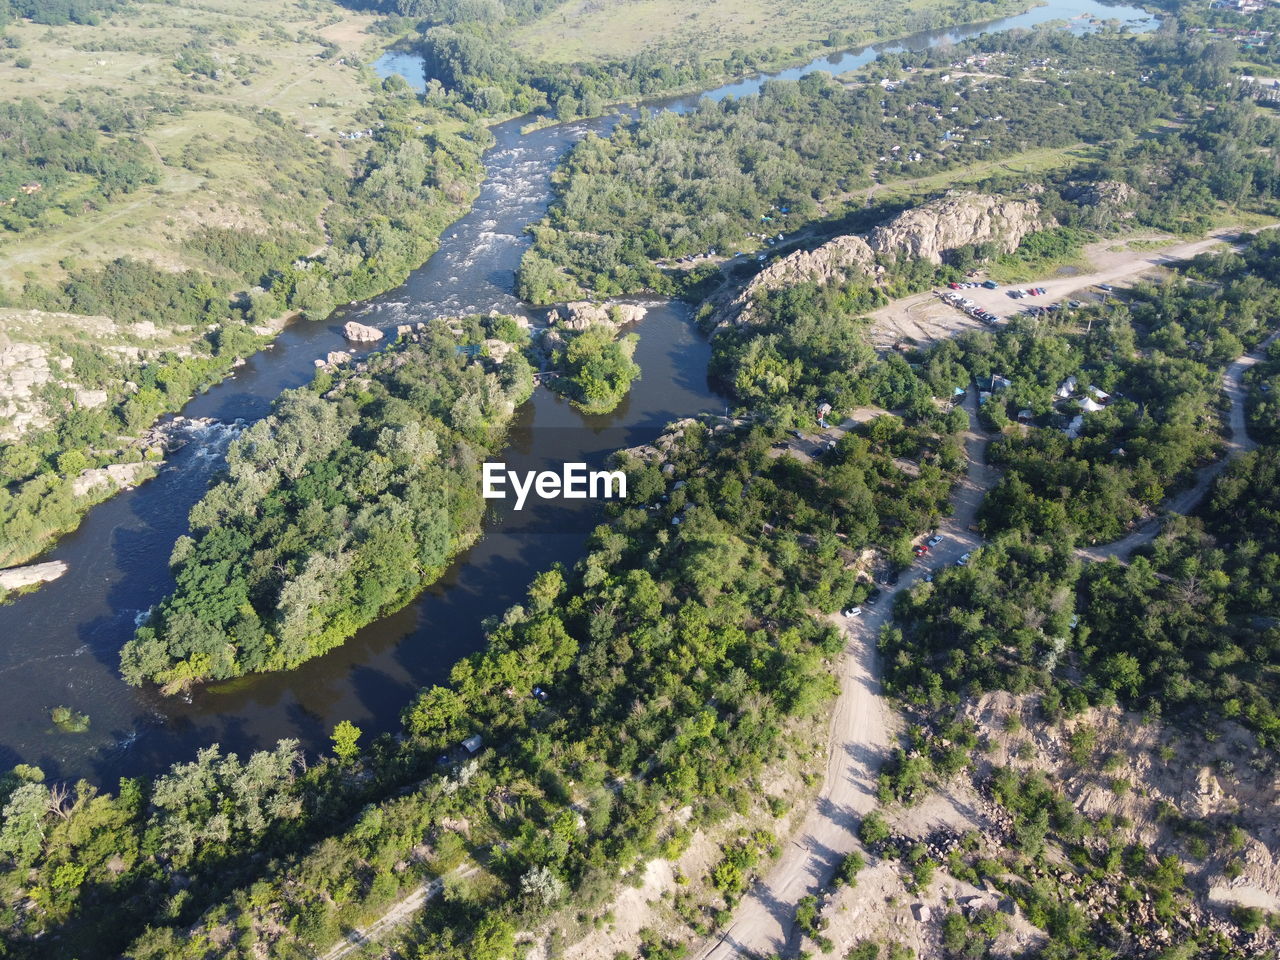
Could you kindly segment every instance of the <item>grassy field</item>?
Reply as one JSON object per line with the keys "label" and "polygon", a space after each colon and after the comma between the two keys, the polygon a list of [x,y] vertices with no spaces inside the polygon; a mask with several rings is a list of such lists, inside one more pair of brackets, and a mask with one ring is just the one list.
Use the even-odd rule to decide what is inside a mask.
{"label": "grassy field", "polygon": [[687,55],[691,50],[710,60],[722,60],[736,49],[756,53],[774,48],[783,56],[799,45],[826,41],[834,30],[843,34],[842,45],[892,37],[958,22],[986,19],[1036,5],[1034,0],[998,0],[982,3],[947,0],[789,0],[785,4],[766,0],[715,0],[697,5],[675,0],[568,0],[550,13],[515,32],[514,47],[532,58],[560,63],[625,58],[647,48],[669,49]]}
{"label": "grassy field", "polygon": [[[168,268],[205,265],[183,250],[183,239],[195,225],[245,226],[262,224],[260,195],[273,184],[260,159],[271,147],[253,118],[256,111],[272,109],[298,125],[318,148],[311,162],[323,157],[348,167],[352,150],[337,134],[355,128],[355,114],[370,103],[372,89],[360,64],[386,42],[367,33],[373,17],[348,11],[326,0],[203,0],[183,5],[137,2],[96,27],[13,24],[5,31],[18,45],[0,53],[0,98],[11,103],[28,98],[53,111],[73,96],[105,93],[123,100],[154,95],[181,99],[181,114],[163,117],[146,131],[145,144],[161,168],[161,183],[145,186],[96,211],[52,211],[36,227],[0,240],[0,282],[12,288],[28,278],[44,282],[61,275],[66,264],[89,264],[129,253]],[[224,73],[218,78],[184,76],[173,64],[185,46],[207,49]],[[299,201],[295,215],[314,225],[323,201],[314,197]],[[58,195],[59,207],[75,207],[75,185]],[[319,57],[328,43],[338,48],[328,59]]]}

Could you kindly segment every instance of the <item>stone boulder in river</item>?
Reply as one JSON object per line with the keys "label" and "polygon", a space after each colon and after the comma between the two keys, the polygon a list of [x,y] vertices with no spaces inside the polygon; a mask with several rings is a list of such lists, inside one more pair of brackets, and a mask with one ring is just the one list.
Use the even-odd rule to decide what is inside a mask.
{"label": "stone boulder in river", "polygon": [[384,338],[384,333],[379,329],[354,321],[347,321],[343,327],[343,335],[346,340],[354,342],[375,342]]}

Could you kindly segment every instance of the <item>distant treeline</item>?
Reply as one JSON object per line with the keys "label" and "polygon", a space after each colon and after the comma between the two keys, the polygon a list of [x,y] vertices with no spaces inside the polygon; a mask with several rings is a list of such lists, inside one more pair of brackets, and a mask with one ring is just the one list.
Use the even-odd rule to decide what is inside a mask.
{"label": "distant treeline", "polygon": [[16,18],[29,19],[38,24],[59,25],[70,23],[93,25],[98,23],[104,13],[108,13],[121,5],[121,0],[0,0],[0,28],[9,20]]}

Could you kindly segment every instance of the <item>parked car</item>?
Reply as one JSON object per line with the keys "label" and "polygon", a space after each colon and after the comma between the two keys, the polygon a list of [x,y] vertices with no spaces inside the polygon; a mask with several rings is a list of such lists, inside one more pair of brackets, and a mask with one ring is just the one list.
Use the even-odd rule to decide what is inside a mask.
{"label": "parked car", "polygon": [[982,286],[985,288],[994,290],[999,288],[999,285],[995,281],[991,280],[987,280],[982,283]]}
{"label": "parked car", "polygon": [[842,611],[843,615],[848,618],[857,617],[861,615],[863,611],[861,606],[853,606]]}
{"label": "parked car", "polygon": [[870,593],[864,602],[865,605],[873,605],[879,600],[882,595],[882,591],[876,587]]}
{"label": "parked car", "polygon": [[917,557],[922,557],[929,552],[929,546],[925,544],[919,544],[913,547],[913,554]]}
{"label": "parked car", "polygon": [[934,547],[943,542],[944,538],[941,534],[935,534],[927,540],[927,545],[930,547]]}
{"label": "parked car", "polygon": [[958,559],[957,564],[959,566],[966,566],[971,556],[971,555],[968,551]]}

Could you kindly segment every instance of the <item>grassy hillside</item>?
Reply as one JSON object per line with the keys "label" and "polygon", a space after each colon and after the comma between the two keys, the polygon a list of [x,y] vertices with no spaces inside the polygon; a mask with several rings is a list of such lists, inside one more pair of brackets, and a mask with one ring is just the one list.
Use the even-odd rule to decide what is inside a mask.
{"label": "grassy hillside", "polygon": [[[64,275],[67,265],[99,263],[127,253],[167,269],[210,266],[202,257],[185,248],[184,239],[200,225],[291,229],[323,243],[319,219],[325,200],[322,192],[305,190],[325,174],[325,166],[349,169],[353,152],[338,135],[355,128],[359,111],[369,108],[376,90],[359,66],[380,42],[367,31],[374,18],[319,0],[203,0],[199,4],[135,3],[95,25],[47,26],[19,20],[4,30],[8,48],[0,52],[0,104],[33,100],[54,125],[74,119],[86,103],[108,102],[137,119],[101,136],[102,147],[122,139],[139,139],[156,181],[108,199],[98,196],[92,174],[80,173],[57,179],[21,203],[40,202],[41,210],[24,229],[0,232],[0,282],[14,290],[27,280],[49,281]],[[280,131],[258,114],[274,110],[307,141],[304,149],[278,150]]]}
{"label": "grassy hillside", "polygon": [[830,42],[835,48],[963,22],[982,20],[1036,5],[1032,0],[829,0],[793,0],[784,4],[757,0],[718,0],[700,5],[671,0],[569,0],[516,32],[515,48],[534,59],[558,63],[623,59],[654,46],[687,56],[691,52],[710,60],[726,60],[735,52],[758,54],[774,51],[773,58],[784,56],[795,46]]}

